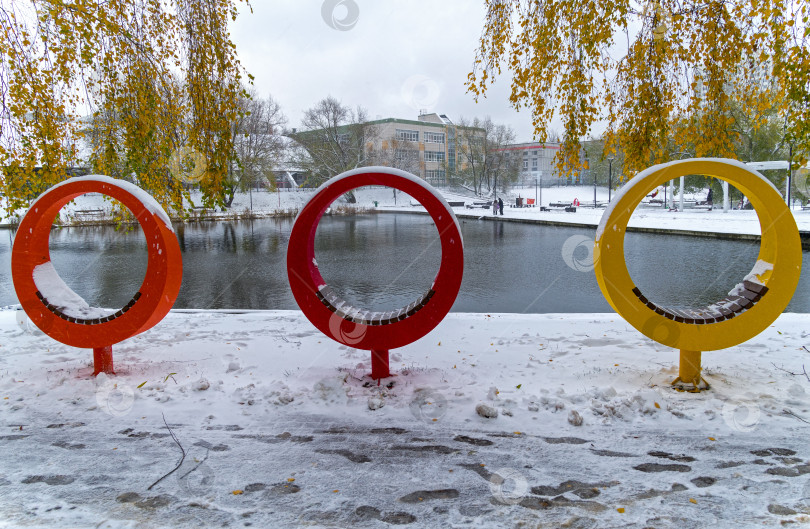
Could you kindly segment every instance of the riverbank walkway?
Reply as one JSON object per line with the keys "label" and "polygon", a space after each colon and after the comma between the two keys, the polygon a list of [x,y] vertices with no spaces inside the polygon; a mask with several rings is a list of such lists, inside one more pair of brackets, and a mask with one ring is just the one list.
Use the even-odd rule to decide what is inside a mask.
{"label": "riverbank walkway", "polygon": [[92,378],[91,351],[64,346],[32,329],[17,311],[0,311],[0,524],[12,527],[369,527],[498,527],[537,526],[659,528],[804,525],[810,521],[810,451],[805,440],[810,422],[810,383],[801,370],[810,362],[810,315],[784,314],[763,334],[736,348],[704,354],[705,375],[713,389],[699,394],[678,393],[668,386],[676,374],[677,352],[650,341],[613,314],[452,314],[424,339],[390,354],[396,375],[378,385],[367,377],[369,353],[341,346],[316,331],[298,311],[174,311],[153,329],[113,347],[118,376]]}
{"label": "riverbank walkway", "polygon": [[[758,240],[760,232],[759,220],[754,210],[732,210],[725,212],[721,208],[712,210],[688,208],[681,212],[642,205],[633,213],[627,230],[749,240]],[[311,189],[278,193],[257,192],[251,197],[245,193],[238,193],[231,208],[226,211],[207,211],[205,215],[193,217],[209,221],[272,217],[276,216],[293,217],[312,195]],[[605,207],[578,207],[575,212],[567,212],[560,208],[544,211],[539,208],[514,208],[505,203],[504,215],[493,215],[490,209],[469,209],[461,205],[453,208],[459,219],[492,220],[596,228],[604,213]],[[339,204],[343,214],[355,209],[362,211],[424,213],[424,208],[411,204],[411,198],[399,192],[395,194],[390,188],[363,188],[356,191],[356,204]],[[86,195],[78,198],[61,210],[65,222],[85,223],[104,222],[104,217],[96,213],[90,222],[80,212],[90,210],[96,211],[111,207],[102,197]],[[544,189],[543,203],[573,203],[584,191],[592,192],[592,188],[572,186]],[[794,209],[793,213],[802,236],[804,249],[810,248],[810,210]],[[473,204],[474,199],[444,192],[447,201]],[[597,203],[606,203],[607,189],[598,188]],[[10,227],[9,220],[4,217],[0,225]],[[512,193],[524,194],[521,190]],[[249,207],[251,199],[254,207]]]}

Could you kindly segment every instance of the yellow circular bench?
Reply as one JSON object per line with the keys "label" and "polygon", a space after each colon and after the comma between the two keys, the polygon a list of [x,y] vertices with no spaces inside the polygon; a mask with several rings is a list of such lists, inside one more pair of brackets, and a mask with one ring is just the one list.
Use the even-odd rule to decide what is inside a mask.
{"label": "yellow circular bench", "polygon": [[[709,386],[700,375],[700,351],[723,349],[740,344],[760,333],[776,320],[790,302],[799,280],[802,258],[800,237],[794,218],[777,189],[766,178],[737,161],[725,159],[689,159],[654,166],[638,174],[621,189],[605,212],[597,229],[594,250],[595,274],[601,290],[609,304],[629,323],[647,337],[665,345],[680,349],[681,357],[679,376],[673,383],[676,388],[697,391]],[[706,307],[695,310],[680,310],[661,307],[646,298],[631,279],[625,262],[624,247],[625,232],[632,213],[644,197],[653,189],[671,180],[690,174],[707,175],[728,181],[745,194],[757,212],[761,228],[761,239],[758,259],[752,271],[723,299]]]}

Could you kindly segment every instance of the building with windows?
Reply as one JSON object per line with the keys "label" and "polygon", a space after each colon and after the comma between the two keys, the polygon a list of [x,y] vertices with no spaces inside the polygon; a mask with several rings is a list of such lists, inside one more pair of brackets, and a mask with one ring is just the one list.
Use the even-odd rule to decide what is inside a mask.
{"label": "building with windows", "polygon": [[535,141],[524,143],[512,144],[501,150],[506,156],[516,160],[519,173],[517,185],[526,187],[535,186],[535,180],[541,185],[558,184],[558,175],[555,158],[561,147],[559,143],[553,142],[540,143]]}
{"label": "building with windows", "polygon": [[393,118],[380,119],[347,125],[340,125],[331,130],[321,129],[302,131],[292,130],[289,136],[295,143],[299,151],[304,150],[309,156],[297,157],[295,165],[309,172],[306,181],[310,181],[313,169],[318,172],[312,180],[316,183],[334,175],[334,168],[357,167],[377,165],[391,167],[410,172],[437,186],[448,186],[452,176],[465,167],[465,157],[459,156],[460,132],[467,138],[486,134],[483,129],[468,127],[463,128],[452,123],[447,116],[434,114],[420,114],[416,120]]}
{"label": "building with windows", "polygon": [[[366,148],[372,152],[375,163],[408,171],[421,177],[431,184],[437,186],[449,185],[450,177],[463,168],[465,162],[458,151],[458,128],[446,115],[432,114],[420,114],[417,120],[393,118],[382,119],[368,122],[369,131],[366,135]],[[483,137],[484,129],[474,129],[479,132]]]}

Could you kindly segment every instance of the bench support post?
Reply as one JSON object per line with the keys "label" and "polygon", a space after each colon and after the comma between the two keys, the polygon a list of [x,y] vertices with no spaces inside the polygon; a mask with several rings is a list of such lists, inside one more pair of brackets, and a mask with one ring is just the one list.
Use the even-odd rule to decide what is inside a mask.
{"label": "bench support post", "polygon": [[114,374],[113,365],[112,346],[106,346],[102,347],[93,348],[94,366],[94,376],[98,375],[99,373]]}
{"label": "bench support post", "polygon": [[371,367],[372,365],[371,379],[378,380],[391,376],[389,366],[389,350],[371,350]]}
{"label": "bench support post", "polygon": [[682,350],[680,352],[679,375],[672,383],[673,388],[683,391],[698,392],[709,388],[709,385],[701,375],[701,351]]}

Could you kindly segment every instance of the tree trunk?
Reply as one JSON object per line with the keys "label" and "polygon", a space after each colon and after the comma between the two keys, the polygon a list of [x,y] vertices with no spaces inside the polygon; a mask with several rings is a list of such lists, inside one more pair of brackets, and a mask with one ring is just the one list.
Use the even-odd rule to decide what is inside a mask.
{"label": "tree trunk", "polygon": [[235,195],[235,186],[230,186],[227,192],[226,198],[225,202],[226,208],[230,209],[232,205]]}

